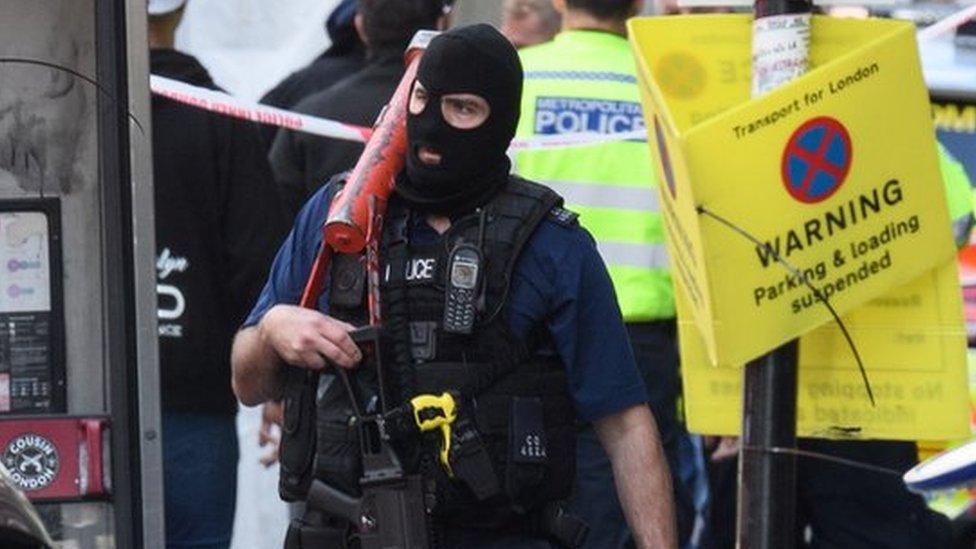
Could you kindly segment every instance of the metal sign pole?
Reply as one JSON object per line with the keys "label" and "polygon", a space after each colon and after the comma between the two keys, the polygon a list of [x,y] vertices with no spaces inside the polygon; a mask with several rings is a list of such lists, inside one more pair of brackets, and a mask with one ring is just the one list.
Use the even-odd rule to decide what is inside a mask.
{"label": "metal sign pole", "polygon": [[98,96],[100,172],[104,230],[104,286],[111,289],[105,297],[108,408],[112,424],[112,496],[116,547],[160,547],[164,545],[161,429],[160,422],[155,282],[155,250],[149,108],[145,2],[140,0],[95,0],[98,80],[107,92]]}
{"label": "metal sign pole", "polygon": [[796,414],[798,341],[793,340],[747,365],[743,371],[744,391],[741,446],[739,457],[739,472],[737,527],[737,547],[752,549],[793,549],[795,542],[795,492],[796,464],[794,455],[769,452],[765,449],[776,447],[794,448],[796,444]]}
{"label": "metal sign pole", "polygon": [[[746,365],[743,374],[742,436],[739,457],[739,471],[737,527],[737,547],[752,549],[791,549],[795,546],[796,460],[794,455],[772,452],[770,448],[796,448],[796,419],[798,340],[793,340]],[[809,48],[810,26],[812,7],[811,0],[755,0],[752,50],[752,96],[757,97],[805,73]]]}

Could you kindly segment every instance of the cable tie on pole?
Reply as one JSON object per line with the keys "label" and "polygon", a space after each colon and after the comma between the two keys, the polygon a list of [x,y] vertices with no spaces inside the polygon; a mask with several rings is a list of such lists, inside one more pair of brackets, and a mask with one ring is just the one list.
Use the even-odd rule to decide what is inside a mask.
{"label": "cable tie on pole", "polygon": [[872,464],[813,451],[774,446],[770,447],[752,446],[742,446],[742,450],[751,452],[787,455],[793,455],[799,457],[804,457],[829,462],[849,467],[902,478],[903,473],[897,470]]}

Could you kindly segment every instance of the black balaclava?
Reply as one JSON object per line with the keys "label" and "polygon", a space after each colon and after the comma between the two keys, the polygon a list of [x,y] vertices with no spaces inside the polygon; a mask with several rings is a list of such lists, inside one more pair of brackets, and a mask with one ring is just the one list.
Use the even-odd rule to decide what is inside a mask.
{"label": "black balaclava", "polygon": [[[418,67],[417,80],[427,89],[428,99],[424,110],[418,115],[408,114],[407,131],[409,146],[405,170],[398,179],[396,189],[410,206],[421,211],[440,214],[464,213],[487,202],[507,181],[510,164],[506,151],[515,133],[519,117],[523,74],[517,53],[508,40],[490,25],[479,24],[457,28],[439,35],[431,41]],[[441,96],[456,93],[467,93],[479,95],[489,103],[490,115],[479,127],[466,130],[458,129],[446,123],[441,110]],[[441,155],[441,163],[435,167],[424,164],[416,154],[422,145]]]}

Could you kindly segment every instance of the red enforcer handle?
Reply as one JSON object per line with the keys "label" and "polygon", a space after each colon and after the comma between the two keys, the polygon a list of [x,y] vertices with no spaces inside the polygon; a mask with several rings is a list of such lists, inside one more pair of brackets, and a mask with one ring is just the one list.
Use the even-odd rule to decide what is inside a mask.
{"label": "red enforcer handle", "polygon": [[420,31],[414,37],[405,55],[406,70],[391,99],[380,115],[363,152],[341,191],[333,198],[323,230],[323,242],[308,278],[299,305],[306,308],[314,308],[324,289],[325,280],[333,252],[346,253],[361,253],[366,246],[367,238],[378,238],[379,234],[371,234],[376,227],[373,217],[384,215],[389,196],[393,191],[396,176],[405,164],[407,149],[406,120],[411,85],[415,78],[420,58],[427,45],[438,33],[431,31]]}
{"label": "red enforcer handle", "polygon": [[[411,86],[415,78],[421,55],[429,42],[438,33],[430,31],[420,31],[414,37],[405,55],[407,68],[391,99],[381,114],[360,158],[349,176],[343,189],[332,202],[324,231],[324,238],[329,247],[340,253],[359,253],[364,249],[370,230],[370,213],[380,216],[384,214],[388,198],[394,188],[396,176],[404,166],[407,152],[406,118]],[[375,210],[371,211],[370,200],[374,200]]]}

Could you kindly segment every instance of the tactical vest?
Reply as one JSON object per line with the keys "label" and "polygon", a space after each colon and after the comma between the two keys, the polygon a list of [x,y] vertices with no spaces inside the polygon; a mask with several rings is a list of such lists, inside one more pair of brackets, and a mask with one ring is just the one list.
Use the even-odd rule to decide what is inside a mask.
{"label": "tactical vest", "polygon": [[[547,347],[544,326],[525,341],[510,333],[504,314],[514,267],[524,245],[547,215],[564,224],[575,224],[575,218],[560,208],[562,199],[548,188],[513,177],[502,191],[480,210],[454,221],[450,229],[434,245],[411,244],[407,231],[413,214],[394,198],[385,221],[381,250],[382,292],[387,380],[392,382],[388,402],[405,403],[415,395],[452,391],[461,396],[461,415],[474,422],[502,492],[481,501],[465,486],[450,478],[437,460],[438,436],[423,435],[398,442],[398,453],[408,473],[420,472],[424,477],[435,520],[455,527],[508,528],[549,502],[569,497],[575,472],[575,417],[563,364]],[[356,429],[350,427],[351,410],[340,382],[320,388],[315,476],[347,493],[359,495],[358,482],[362,472]],[[447,333],[445,326],[445,290],[450,275],[448,261],[451,251],[460,244],[479,246],[482,252],[481,279],[476,320],[471,334]],[[362,259],[354,256],[337,256],[331,272],[330,315],[355,324],[364,322],[366,282]],[[375,372],[357,371],[358,383],[375,392]]]}

